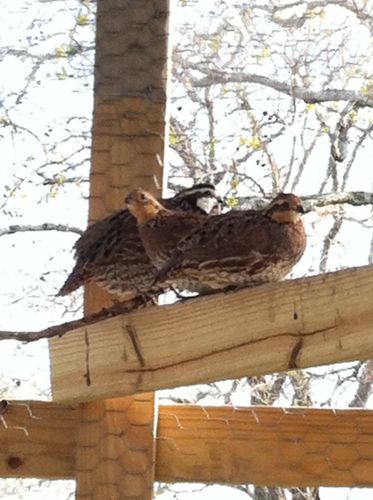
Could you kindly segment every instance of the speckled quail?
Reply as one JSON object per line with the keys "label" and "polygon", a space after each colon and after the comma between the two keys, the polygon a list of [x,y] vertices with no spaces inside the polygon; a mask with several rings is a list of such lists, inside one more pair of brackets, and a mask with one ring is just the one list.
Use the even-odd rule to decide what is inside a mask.
{"label": "speckled quail", "polygon": [[300,215],[303,211],[300,199],[292,194],[279,194],[263,211],[232,211],[228,213],[205,218],[196,215],[165,208],[148,193],[142,190],[137,190],[127,195],[126,202],[129,209],[137,219],[140,233],[146,250],[158,270],[157,281],[166,282],[180,288],[193,289],[199,287],[213,290],[260,284],[279,280],[286,276],[303,254],[306,244],[306,236]]}
{"label": "speckled quail", "polygon": [[[162,285],[152,286],[156,271],[145,251],[138,230],[136,220],[128,210],[124,209],[91,225],[77,241],[75,247],[76,265],[57,295],[67,295],[90,281],[94,281],[111,293],[120,301],[128,300],[137,294],[148,293],[159,293],[166,287]],[[215,214],[220,212],[221,202],[215,193],[215,187],[209,184],[197,184],[192,187],[181,191],[172,198],[161,200],[165,207],[172,210],[176,209],[197,215],[201,218],[206,218],[208,213]]]}

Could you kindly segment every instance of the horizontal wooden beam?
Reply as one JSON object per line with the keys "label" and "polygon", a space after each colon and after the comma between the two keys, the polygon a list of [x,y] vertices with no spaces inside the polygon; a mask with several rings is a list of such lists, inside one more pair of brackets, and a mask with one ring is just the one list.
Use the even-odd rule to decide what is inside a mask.
{"label": "horizontal wooden beam", "polygon": [[52,479],[70,478],[74,476],[74,467],[75,431],[78,420],[78,408],[65,405],[59,405],[52,403],[19,401],[10,403],[2,402],[0,413],[0,477],[36,477]]}
{"label": "horizontal wooden beam", "polygon": [[[160,406],[156,446],[156,479],[164,482],[195,481],[228,484],[252,483],[269,486],[373,486],[373,410],[285,409],[269,407],[234,408],[228,407],[178,406]],[[12,402],[1,411],[0,440],[0,477],[37,477],[53,479],[75,477],[75,441],[79,410],[75,407],[44,402]]]}
{"label": "horizontal wooden beam", "polygon": [[368,410],[345,410],[337,411],[321,409],[285,409],[269,407],[253,407],[249,409],[215,408],[188,406],[174,407],[161,407],[157,440],[156,479],[164,482],[189,481],[231,484],[250,484],[287,487],[294,486],[373,486],[373,412]]}
{"label": "horizontal wooden beam", "polygon": [[54,338],[50,342],[53,399],[58,402],[77,401],[113,397],[158,389],[275,372],[358,359],[363,360],[373,358],[373,265],[296,280],[201,298],[170,306],[154,307],[109,319],[71,332],[60,338]]}

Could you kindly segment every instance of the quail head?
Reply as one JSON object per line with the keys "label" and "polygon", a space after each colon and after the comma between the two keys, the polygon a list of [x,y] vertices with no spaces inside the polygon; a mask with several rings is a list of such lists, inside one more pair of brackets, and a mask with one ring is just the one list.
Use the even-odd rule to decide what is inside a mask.
{"label": "quail head", "polygon": [[[78,240],[75,245],[76,265],[57,295],[65,295],[70,293],[90,281],[94,281],[122,301],[127,300],[140,293],[159,293],[166,287],[162,285],[152,286],[156,270],[145,252],[138,230],[136,220],[126,208],[91,225]],[[181,191],[172,198],[161,200],[165,207],[169,209],[179,209],[185,212],[196,214],[202,218],[206,218],[210,212],[215,214],[220,212],[221,200],[216,196],[214,186],[207,184],[196,184],[190,188]]]}
{"label": "quail head", "polygon": [[207,219],[197,218],[165,209],[159,204],[148,211],[148,215],[140,221],[140,232],[149,255],[158,269],[157,278],[161,283],[165,282],[185,288],[223,289],[233,287],[247,286],[280,280],[288,274],[305,250],[306,238],[300,215],[303,211],[300,199],[294,195],[281,193],[262,211],[232,211],[226,214],[213,216]]}
{"label": "quail head", "polygon": [[207,218],[204,214],[185,210],[167,208],[149,193],[142,189],[135,189],[126,196],[125,202],[129,210],[137,221],[139,233],[146,251],[154,265],[159,269],[166,262],[175,249],[178,242],[197,227]]}

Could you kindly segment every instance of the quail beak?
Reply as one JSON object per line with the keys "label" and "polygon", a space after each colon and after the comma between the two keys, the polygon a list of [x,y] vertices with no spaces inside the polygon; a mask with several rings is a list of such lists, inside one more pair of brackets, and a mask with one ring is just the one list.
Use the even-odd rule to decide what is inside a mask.
{"label": "quail beak", "polygon": [[305,213],[304,208],[300,205],[298,205],[297,208],[297,212],[302,213],[300,214],[304,214]]}
{"label": "quail beak", "polygon": [[133,195],[134,194],[130,193],[125,197],[124,201],[126,205],[130,205],[133,201]]}

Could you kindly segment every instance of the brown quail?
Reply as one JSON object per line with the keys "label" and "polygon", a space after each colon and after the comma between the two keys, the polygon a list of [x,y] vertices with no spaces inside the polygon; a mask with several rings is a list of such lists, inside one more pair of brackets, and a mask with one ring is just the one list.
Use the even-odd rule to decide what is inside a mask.
{"label": "brown quail", "polygon": [[[138,294],[147,293],[159,293],[166,287],[162,285],[153,286],[154,278],[156,271],[145,251],[138,232],[136,220],[128,210],[124,209],[90,226],[75,244],[75,250],[76,262],[75,267],[58,293],[60,296],[68,294],[90,281],[94,281],[114,295],[121,301],[127,300]],[[171,198],[162,200],[163,205],[171,209],[179,209],[189,213],[196,214],[202,218],[206,218],[209,213],[219,213],[221,200],[216,196],[214,186],[207,184],[197,184],[192,187],[182,191]]]}
{"label": "brown quail", "polygon": [[292,194],[279,194],[263,211],[234,211],[206,219],[195,215],[166,209],[145,191],[137,190],[126,198],[127,205],[138,221],[140,234],[143,240],[144,246],[153,262],[158,269],[157,279],[162,282],[172,283],[176,287],[194,290],[199,287],[215,290],[233,287],[247,286],[280,280],[287,275],[303,254],[306,244],[306,236],[300,215],[303,211],[300,199]]}

